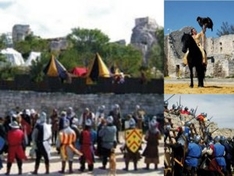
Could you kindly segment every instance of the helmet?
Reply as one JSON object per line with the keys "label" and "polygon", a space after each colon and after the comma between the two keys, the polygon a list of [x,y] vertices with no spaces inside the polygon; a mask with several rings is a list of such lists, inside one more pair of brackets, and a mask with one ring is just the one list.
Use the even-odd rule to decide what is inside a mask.
{"label": "helmet", "polygon": [[193,140],[195,143],[199,143],[201,139],[201,136],[197,135],[195,136],[194,136]]}
{"label": "helmet", "polygon": [[188,107],[186,107],[183,109],[187,111],[188,109]]}
{"label": "helmet", "polygon": [[120,108],[119,104],[116,104],[114,105],[115,109],[119,109]]}
{"label": "helmet", "polygon": [[220,143],[223,144],[226,142],[227,138],[223,136],[220,136]]}
{"label": "helmet", "polygon": [[164,101],[164,106],[168,106],[168,101]]}
{"label": "helmet", "polygon": [[215,143],[220,142],[221,137],[220,136],[216,136],[214,139],[214,141]]}
{"label": "helmet", "polygon": [[172,106],[173,109],[176,109],[176,105],[174,103]]}
{"label": "helmet", "polygon": [[137,110],[140,109],[140,105],[136,105],[136,107],[135,107]]}
{"label": "helmet", "polygon": [[184,126],[190,126],[192,123],[190,121],[186,121],[188,122],[185,122]]}
{"label": "helmet", "polygon": [[166,125],[165,129],[168,131],[170,131],[171,127],[170,125]]}
{"label": "helmet", "polygon": [[108,124],[112,124],[113,122],[113,117],[112,116],[108,116],[106,120]]}
{"label": "helmet", "polygon": [[48,115],[44,112],[43,111],[40,115],[40,122],[42,123],[46,122],[47,116]]}
{"label": "helmet", "polygon": [[201,113],[201,115],[204,115],[202,116],[207,117],[207,113],[203,113],[205,112]]}

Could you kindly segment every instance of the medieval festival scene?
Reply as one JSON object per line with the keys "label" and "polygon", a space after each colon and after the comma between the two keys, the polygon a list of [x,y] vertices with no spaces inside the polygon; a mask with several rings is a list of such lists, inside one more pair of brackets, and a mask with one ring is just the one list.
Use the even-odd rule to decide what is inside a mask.
{"label": "medieval festival scene", "polygon": [[90,0],[86,2],[80,0],[60,1],[52,0],[48,1],[44,0],[5,0],[0,2],[1,20],[0,31],[0,175],[40,175],[63,176],[72,175],[91,176],[114,176],[121,175],[125,176],[138,175],[157,176],[164,175],[164,144],[163,140],[164,118],[163,112],[164,92],[163,72],[164,24],[164,0],[156,1],[157,6],[153,6],[151,0],[133,2],[121,0]]}
{"label": "medieval festival scene", "polygon": [[233,175],[234,153],[234,133],[233,120],[234,108],[233,95],[229,94],[216,95],[214,94],[197,94],[193,95],[187,94],[165,94],[164,105],[164,115],[165,119],[164,124],[164,147],[165,153],[164,162],[165,166],[164,175],[169,176],[229,176]]}
{"label": "medieval festival scene", "polygon": [[219,94],[234,93],[234,82],[233,78],[234,74],[233,70],[234,66],[233,43],[234,34],[233,25],[232,9],[234,5],[234,1],[165,1],[164,7],[165,9],[165,25],[164,29],[165,47],[164,46],[165,54],[164,70],[165,94],[171,94],[175,93],[184,94],[199,94],[203,93],[212,94]]}

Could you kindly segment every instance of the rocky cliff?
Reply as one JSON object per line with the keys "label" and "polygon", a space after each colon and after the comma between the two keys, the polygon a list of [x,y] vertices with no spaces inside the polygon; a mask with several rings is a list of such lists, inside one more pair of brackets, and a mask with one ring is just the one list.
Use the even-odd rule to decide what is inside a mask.
{"label": "rocky cliff", "polygon": [[[181,116],[170,113],[164,112],[164,115],[167,123],[168,120],[166,119],[170,118],[172,123],[174,127],[178,127],[183,125],[185,122],[190,121],[192,123],[193,123],[199,134],[200,135],[201,135],[199,129],[200,126],[198,120],[195,119],[194,116],[190,115],[183,115]],[[206,125],[208,130],[212,133],[212,137],[218,136],[219,135],[227,137],[234,137],[234,128],[219,128],[218,124],[212,121],[212,119],[205,122]]]}
{"label": "rocky cliff", "polygon": [[143,59],[143,64],[147,64],[149,56],[149,53],[153,45],[158,43],[158,39],[155,32],[160,27],[155,20],[148,17],[144,18],[139,18],[135,19],[135,26],[132,30],[131,40],[130,43],[134,46],[138,48],[142,53]]}

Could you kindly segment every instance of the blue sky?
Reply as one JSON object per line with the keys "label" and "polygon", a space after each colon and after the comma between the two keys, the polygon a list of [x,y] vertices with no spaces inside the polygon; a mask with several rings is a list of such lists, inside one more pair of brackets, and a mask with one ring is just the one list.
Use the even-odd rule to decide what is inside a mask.
{"label": "blue sky", "polygon": [[129,43],[133,28],[135,25],[135,18],[149,17],[155,19],[159,26],[164,26],[164,0],[159,0],[155,1],[149,0],[139,1],[135,1],[117,0],[90,0],[86,1],[82,0],[71,0],[67,1],[59,0],[0,0],[0,19],[1,23],[0,28],[0,33],[11,32],[14,24],[28,24],[35,35],[39,35],[43,38],[54,37],[61,37],[70,33],[72,28],[79,27],[89,29],[98,29],[110,37],[110,41],[114,41],[124,39]]}
{"label": "blue sky", "polygon": [[222,24],[222,22],[228,22],[228,24],[233,25],[234,25],[234,1],[165,1],[164,6],[164,31],[166,35],[170,32],[168,31],[173,31],[181,29],[187,26],[191,26],[196,28],[198,32],[202,29],[201,28],[197,22],[196,20],[197,16],[206,17],[210,17],[214,24],[213,31],[212,33],[210,29],[207,29],[206,36],[209,37],[217,37],[216,33],[217,33],[218,28],[220,31]]}
{"label": "blue sky", "polygon": [[[169,108],[171,108],[173,104],[178,105],[180,100],[181,100],[181,106],[182,104],[184,108],[186,105],[189,109],[193,108],[194,110],[198,106],[196,114],[197,115],[200,113],[204,112],[208,114],[208,118],[213,117],[211,121],[213,121],[217,123],[220,128],[234,128],[234,94],[181,94],[175,94],[172,98],[168,100],[169,104]],[[164,100],[166,100],[173,95],[169,94],[165,94],[164,96]]]}

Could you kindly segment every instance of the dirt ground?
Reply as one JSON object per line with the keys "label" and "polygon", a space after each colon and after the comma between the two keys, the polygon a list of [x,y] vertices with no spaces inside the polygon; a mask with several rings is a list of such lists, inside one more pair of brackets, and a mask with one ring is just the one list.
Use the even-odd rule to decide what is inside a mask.
{"label": "dirt ground", "polygon": [[189,87],[190,83],[190,79],[183,79],[169,78],[165,78],[164,81],[164,94],[233,94],[234,92],[234,79],[218,79],[206,78],[206,80],[204,82],[204,87],[202,88],[198,88],[198,83],[196,77],[194,80],[194,88],[191,88]]}

